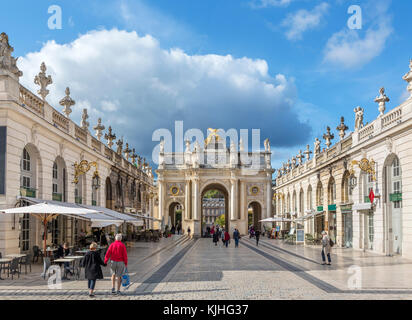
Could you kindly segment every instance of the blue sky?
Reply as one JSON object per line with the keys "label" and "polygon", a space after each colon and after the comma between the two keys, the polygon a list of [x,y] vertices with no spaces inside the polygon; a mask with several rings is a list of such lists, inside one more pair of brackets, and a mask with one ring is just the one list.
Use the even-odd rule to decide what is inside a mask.
{"label": "blue sky", "polygon": [[[94,125],[98,116],[102,116],[104,125],[111,124],[118,136],[123,135],[139,153],[149,158],[156,143],[151,141],[152,131],[160,127],[173,128],[174,120],[185,120],[185,130],[195,126],[205,131],[209,127],[247,129],[258,128],[262,130],[262,140],[269,136],[274,152],[273,165],[277,167],[308,144],[313,148],[314,138],[322,136],[328,125],[334,130],[336,142],[339,137],[335,129],[341,116],[345,116],[346,123],[352,131],[354,123],[354,106],[365,107],[365,122],[372,121],[378,114],[378,107],[373,101],[382,85],[386,88],[386,94],[392,99],[387,108],[393,108],[406,99],[406,84],[401,78],[407,71],[412,52],[409,18],[412,7],[411,1],[368,0],[355,2],[342,0],[323,1],[311,0],[207,0],[203,1],[183,0],[169,0],[145,1],[141,0],[95,1],[17,1],[4,3],[0,15],[0,29],[8,34],[16,56],[23,56],[18,63],[24,73],[21,83],[34,90],[33,77],[39,69],[40,62],[45,61],[54,80],[48,100],[54,107],[59,108],[58,102],[68,84],[72,90],[72,96],[77,102],[71,119],[79,123],[82,107],[89,107],[90,123]],[[355,4],[362,8],[362,30],[348,30],[348,7]],[[62,7],[63,26],[61,30],[49,30],[47,23],[50,16],[48,9],[52,4]]]}

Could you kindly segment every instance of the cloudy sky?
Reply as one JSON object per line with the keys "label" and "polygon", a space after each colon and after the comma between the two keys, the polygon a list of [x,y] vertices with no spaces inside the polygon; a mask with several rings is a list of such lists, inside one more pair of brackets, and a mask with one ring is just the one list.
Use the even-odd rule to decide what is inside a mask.
{"label": "cloudy sky", "polygon": [[[0,15],[0,29],[8,34],[16,56],[20,56],[18,64],[24,73],[21,82],[33,91],[38,91],[32,80],[39,71],[40,62],[45,62],[53,80],[47,100],[58,110],[63,109],[57,102],[63,97],[66,86],[70,87],[72,97],[76,102],[71,118],[80,124],[82,108],[88,108],[92,127],[100,116],[105,126],[111,125],[117,136],[122,137],[140,154],[150,159],[157,142],[151,141],[155,129],[166,128],[173,130],[175,121],[184,120],[184,129],[199,128],[205,132],[207,128],[261,129],[261,142],[268,136],[274,152],[272,162],[275,168],[309,144],[313,148],[314,138],[322,136],[328,125],[335,131],[342,115],[352,131],[354,123],[353,108],[359,105],[365,108],[365,121],[372,121],[379,113],[373,100],[383,85],[391,101],[388,108],[394,108],[406,98],[406,85],[401,78],[408,70],[408,63],[412,55],[412,46],[408,21],[412,5],[409,1],[372,0],[358,1],[362,11],[362,28],[355,30],[349,29],[347,22],[351,15],[347,11],[354,2],[342,0],[325,1],[309,0],[207,0],[203,1],[181,0],[117,0],[25,1],[17,0],[3,5]],[[51,5],[59,5],[62,11],[62,29],[50,30],[47,22],[52,15],[47,11]]]}

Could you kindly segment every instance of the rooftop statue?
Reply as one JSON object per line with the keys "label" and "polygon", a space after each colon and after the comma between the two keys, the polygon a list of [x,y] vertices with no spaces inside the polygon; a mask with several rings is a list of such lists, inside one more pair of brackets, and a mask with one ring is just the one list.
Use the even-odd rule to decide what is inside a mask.
{"label": "rooftop statue", "polygon": [[408,82],[407,90],[411,93],[410,98],[412,98],[412,60],[411,58],[409,66],[410,70],[408,73],[403,76],[403,81],[404,79],[407,83]]}
{"label": "rooftop statue", "polygon": [[359,106],[358,107],[354,109],[355,115],[355,131],[357,131],[359,130],[364,126],[363,121],[364,109]]}
{"label": "rooftop statue", "polygon": [[380,94],[374,101],[379,104],[379,109],[380,115],[381,117],[384,113],[386,109],[386,102],[388,102],[390,101],[389,97],[386,96],[384,87],[382,87],[379,92],[380,92]]}
{"label": "rooftop statue", "polygon": [[14,50],[14,48],[9,45],[8,35],[4,32],[0,34],[0,69],[4,69],[9,71],[13,74],[18,77],[21,77],[23,74],[18,68],[16,64],[18,59],[19,58],[15,58],[11,55]]}
{"label": "rooftop statue", "polygon": [[42,97],[43,101],[49,93],[49,90],[47,90],[47,86],[53,83],[52,79],[50,75],[46,76],[46,70],[47,70],[46,66],[44,62],[41,63],[40,70],[41,70],[39,74],[35,76],[34,82],[35,84],[40,86],[40,89],[38,90],[38,94]]}

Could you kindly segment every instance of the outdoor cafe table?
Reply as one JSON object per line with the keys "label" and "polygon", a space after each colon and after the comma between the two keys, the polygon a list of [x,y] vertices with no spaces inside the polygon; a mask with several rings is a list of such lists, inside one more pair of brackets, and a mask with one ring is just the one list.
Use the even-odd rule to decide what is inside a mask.
{"label": "outdoor cafe table", "polygon": [[[0,280],[4,280],[5,279],[1,278],[1,273],[3,264],[4,265],[6,265],[10,266],[10,262],[11,263],[13,259],[11,258],[3,258],[1,259],[0,260]],[[9,268],[8,270],[8,277],[9,275]]]}
{"label": "outdoor cafe table", "polygon": [[5,256],[7,258],[22,258],[27,256],[27,254],[10,254]]}
{"label": "outdoor cafe table", "polygon": [[[65,262],[66,263],[73,263],[76,259],[72,257],[65,257],[67,258],[62,258],[56,259],[55,258],[54,263],[59,264],[60,262],[63,266]],[[67,272],[65,268],[64,267],[63,279],[67,279],[66,274],[67,276]]]}

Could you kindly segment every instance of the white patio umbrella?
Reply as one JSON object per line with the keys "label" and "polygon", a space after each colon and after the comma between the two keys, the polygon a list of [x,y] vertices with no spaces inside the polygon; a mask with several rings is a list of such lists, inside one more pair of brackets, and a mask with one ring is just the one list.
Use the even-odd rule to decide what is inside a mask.
{"label": "white patio umbrella", "polygon": [[51,204],[46,202],[28,206],[9,209],[0,210],[0,213],[9,214],[30,214],[42,221],[44,228],[44,254],[46,257],[46,250],[47,228],[47,222],[54,218],[55,216],[60,215],[79,215],[94,214],[99,213],[99,211],[76,207],[62,206]]}
{"label": "white patio umbrella", "polygon": [[268,218],[258,221],[261,222],[291,222],[294,220],[280,217],[270,217],[272,218]]}

